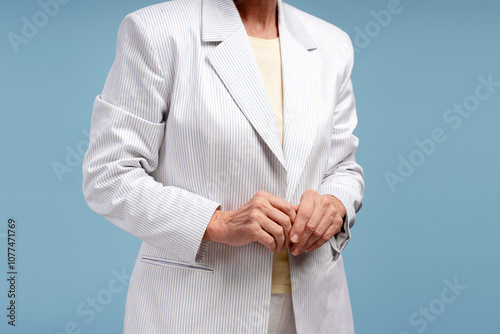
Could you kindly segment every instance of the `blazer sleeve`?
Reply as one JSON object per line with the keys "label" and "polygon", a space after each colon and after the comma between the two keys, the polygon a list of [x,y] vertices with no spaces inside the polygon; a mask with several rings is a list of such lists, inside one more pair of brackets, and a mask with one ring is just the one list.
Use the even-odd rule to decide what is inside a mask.
{"label": "blazer sleeve", "polygon": [[174,256],[187,262],[199,261],[205,249],[202,239],[208,224],[215,210],[220,208],[220,204],[199,195],[174,186],[165,186],[149,175],[157,169],[159,157],[158,153],[164,137],[165,126],[164,115],[168,108],[168,86],[170,79],[159,65],[158,57],[153,41],[140,17],[135,12],[126,16],[121,23],[118,31],[116,57],[106,80],[102,93],[95,98],[92,115],[89,146],[83,160],[83,194],[90,208],[123,230],[146,242],[163,249]]}
{"label": "blazer sleeve", "polygon": [[339,253],[344,249],[351,237],[350,229],[354,224],[356,217],[356,213],[361,208],[364,189],[363,170],[361,166],[355,161],[355,154],[359,141],[357,137],[352,134],[357,124],[357,118],[353,88],[351,80],[354,58],[352,43],[346,33],[348,62],[346,68],[344,77],[339,94],[339,98],[334,110],[331,152],[329,158],[329,168],[325,174],[322,181],[319,192],[321,194],[331,194],[340,200],[346,208],[346,213],[342,230],[330,239],[331,246]]}

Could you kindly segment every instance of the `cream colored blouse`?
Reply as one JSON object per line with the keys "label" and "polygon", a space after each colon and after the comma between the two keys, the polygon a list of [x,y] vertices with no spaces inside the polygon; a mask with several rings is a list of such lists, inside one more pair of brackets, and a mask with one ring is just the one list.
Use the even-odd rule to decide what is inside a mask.
{"label": "cream colored blouse", "polygon": [[[279,37],[275,39],[263,39],[249,36],[250,42],[256,58],[274,113],[281,142],[283,146],[283,104],[281,60],[280,46]],[[288,251],[286,247],[282,252],[274,252],[271,293],[286,293],[291,292],[290,274],[289,267]]]}

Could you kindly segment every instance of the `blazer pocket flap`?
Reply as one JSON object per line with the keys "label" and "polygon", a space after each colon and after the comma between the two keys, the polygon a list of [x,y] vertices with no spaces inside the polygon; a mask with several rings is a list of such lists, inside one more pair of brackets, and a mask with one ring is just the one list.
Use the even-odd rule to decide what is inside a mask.
{"label": "blazer pocket flap", "polygon": [[214,272],[214,267],[197,263],[190,263],[169,259],[151,256],[147,255],[143,255],[141,261],[147,263],[157,265],[170,267],[182,269],[199,271],[206,272]]}

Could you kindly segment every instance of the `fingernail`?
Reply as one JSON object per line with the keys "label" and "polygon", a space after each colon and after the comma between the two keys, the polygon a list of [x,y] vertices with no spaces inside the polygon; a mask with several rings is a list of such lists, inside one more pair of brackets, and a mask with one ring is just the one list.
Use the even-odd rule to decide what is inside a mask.
{"label": "fingernail", "polygon": [[294,234],[291,239],[292,242],[297,242],[299,239],[298,235],[296,234]]}
{"label": "fingernail", "polygon": [[293,248],[291,252],[292,252],[293,255],[298,255],[299,253],[299,249],[297,248]]}

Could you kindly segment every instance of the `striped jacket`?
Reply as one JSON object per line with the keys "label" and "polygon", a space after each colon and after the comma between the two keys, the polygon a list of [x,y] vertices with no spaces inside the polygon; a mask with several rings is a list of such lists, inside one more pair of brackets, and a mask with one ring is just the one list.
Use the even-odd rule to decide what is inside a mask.
{"label": "striped jacket", "polygon": [[350,229],[362,204],[363,170],[354,160],[359,139],[352,134],[357,122],[351,79],[353,48],[348,35],[333,25],[278,0],[278,23],[282,60],[284,113],[284,143],[282,148],[268,96],[244,26],[233,0],[175,0],[140,9],[126,16],[119,27],[116,57],[101,94],[96,97],[91,121],[90,142],[83,163],[83,193],[90,208],[120,228],[142,240],[129,285],[125,310],[124,333],[136,334],[185,333],[267,333],[273,254],[258,242],[239,247],[201,240],[215,209],[234,210],[245,204],[258,190],[264,190],[297,205],[304,190],[315,189],[321,194],[332,194],[341,200],[347,211],[343,231],[313,252],[290,257],[292,296],[298,334],[354,333],[351,308],[341,252],[350,238]]}

